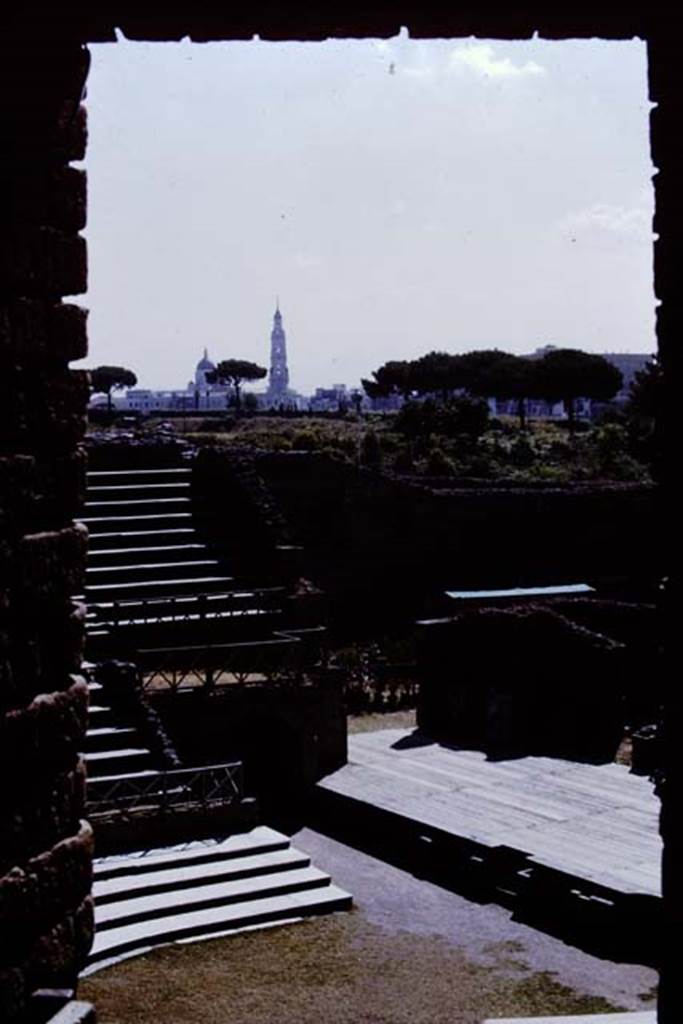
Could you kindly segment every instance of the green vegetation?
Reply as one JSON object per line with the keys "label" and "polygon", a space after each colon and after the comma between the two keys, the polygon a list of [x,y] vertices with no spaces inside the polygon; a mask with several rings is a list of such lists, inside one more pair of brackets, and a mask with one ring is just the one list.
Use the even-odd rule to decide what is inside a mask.
{"label": "green vegetation", "polygon": [[373,372],[373,379],[361,381],[367,394],[371,399],[399,395],[406,401],[417,395],[437,397],[446,405],[456,393],[479,399],[493,398],[516,402],[522,430],[526,424],[525,402],[529,399],[541,399],[552,403],[563,402],[570,430],[574,430],[576,422],[575,405],[578,397],[607,401],[616,395],[622,385],[622,373],[603,357],[573,349],[559,349],[550,347],[541,357],[519,356],[496,349],[471,351],[461,354],[431,352],[415,360],[387,362]]}
{"label": "green vegetation", "polygon": [[214,371],[207,372],[206,377],[207,381],[232,386],[234,390],[234,404],[237,414],[241,412],[241,386],[244,381],[252,381],[265,378],[267,374],[267,369],[247,360],[228,359],[220,361]]}
{"label": "green vegetation", "polygon": [[576,423],[573,433],[566,422],[536,420],[522,430],[511,416],[490,420],[480,401],[460,397],[445,404],[428,399],[423,402],[409,402],[396,414],[325,418],[312,416],[288,417],[274,416],[190,418],[174,421],[196,444],[218,443],[226,447],[249,447],[265,451],[297,451],[318,452],[342,462],[405,477],[457,485],[459,480],[532,484],[567,485],[575,482],[608,481],[649,482],[647,424],[634,433],[630,420],[621,413],[597,423]]}
{"label": "green vegetation", "polygon": [[137,378],[134,372],[124,367],[102,365],[89,371],[91,388],[93,393],[107,394],[107,406],[110,413],[112,410],[112,391],[135,387],[137,383]]}

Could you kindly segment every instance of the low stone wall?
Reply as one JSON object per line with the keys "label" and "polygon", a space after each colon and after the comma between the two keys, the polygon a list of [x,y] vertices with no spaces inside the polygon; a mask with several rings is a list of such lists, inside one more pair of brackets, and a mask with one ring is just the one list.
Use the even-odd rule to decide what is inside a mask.
{"label": "low stone wall", "polygon": [[346,715],[341,684],[335,673],[330,673],[329,679],[314,685],[295,687],[260,684],[217,687],[211,694],[201,690],[150,694],[150,702],[159,715],[185,765],[213,764],[234,760],[243,760],[245,775],[245,794],[252,797],[272,793],[296,797],[322,777],[346,763]]}
{"label": "low stone wall", "polygon": [[623,701],[624,677],[628,664],[628,646],[584,628],[549,607],[531,604],[513,608],[487,608],[463,613],[453,618],[422,624],[419,635],[419,688],[417,725],[431,736],[466,747],[486,750],[493,758],[533,754],[602,762],[613,760],[623,733]]}
{"label": "low stone wall", "polygon": [[350,467],[318,453],[281,453],[255,456],[255,466],[286,519],[293,542],[304,546],[304,573],[331,595],[333,620],[350,622],[355,628],[368,622],[381,626],[434,613],[429,601],[446,589],[516,586],[628,576],[648,584],[658,572],[655,490],[645,485],[585,485],[568,488],[519,488],[475,487],[439,491]]}

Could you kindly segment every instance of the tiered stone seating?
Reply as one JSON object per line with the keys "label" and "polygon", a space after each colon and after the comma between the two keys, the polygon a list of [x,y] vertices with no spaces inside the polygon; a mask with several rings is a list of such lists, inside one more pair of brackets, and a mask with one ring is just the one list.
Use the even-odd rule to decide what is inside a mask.
{"label": "tiered stone seating", "polygon": [[306,917],[351,908],[351,895],[331,883],[330,876],[312,866],[309,858],[291,847],[288,837],[261,825],[248,832],[227,837],[95,860],[93,890],[96,903],[96,935],[86,974],[111,962],[146,950],[156,945],[230,933],[241,929],[293,921]]}

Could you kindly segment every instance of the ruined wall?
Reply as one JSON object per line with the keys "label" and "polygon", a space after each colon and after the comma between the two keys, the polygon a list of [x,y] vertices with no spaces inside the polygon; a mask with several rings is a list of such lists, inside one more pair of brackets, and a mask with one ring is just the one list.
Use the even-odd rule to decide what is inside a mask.
{"label": "ruined wall", "polygon": [[92,833],[83,818],[85,776],[79,750],[86,725],[88,690],[79,674],[84,612],[70,597],[80,591],[86,546],[86,532],[72,523],[84,490],[84,457],[78,446],[83,433],[87,385],[85,374],[68,370],[69,361],[86,355],[86,314],[79,306],[62,302],[62,296],[82,293],[86,287],[86,245],[79,233],[85,223],[85,173],[69,165],[85,155],[86,122],[80,99],[87,68],[87,53],[79,44],[50,44],[36,32],[30,47],[25,38],[3,34],[2,67],[12,71],[12,82],[4,83],[1,136],[3,148],[0,269],[0,1020],[16,1019],[30,993],[38,987],[71,987],[91,945],[93,928],[91,896]]}
{"label": "ruined wall", "polygon": [[257,457],[256,467],[286,517],[294,542],[304,545],[304,572],[328,593],[335,621],[353,626],[366,622],[374,629],[400,618],[407,620],[433,613],[431,603],[443,590],[542,584],[627,577],[643,586],[656,579],[657,567],[654,488],[642,485],[587,485],[569,488],[505,488],[489,486],[434,491],[356,469],[317,453],[284,453]]}
{"label": "ruined wall", "polygon": [[271,791],[294,798],[320,778],[345,764],[347,755],[346,714],[341,680],[331,673],[321,677],[314,686],[286,687],[264,684],[218,687],[210,693],[202,690],[187,691],[175,695],[161,692],[150,695],[150,702],[159,715],[185,765],[210,764],[242,759],[245,769],[245,792],[262,797]]}

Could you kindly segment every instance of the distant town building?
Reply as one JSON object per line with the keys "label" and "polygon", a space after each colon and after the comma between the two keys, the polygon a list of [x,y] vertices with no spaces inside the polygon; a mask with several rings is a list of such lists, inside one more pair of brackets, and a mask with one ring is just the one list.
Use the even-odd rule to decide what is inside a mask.
{"label": "distant town building", "polygon": [[[203,412],[224,411],[229,405],[233,390],[229,385],[210,382],[209,378],[217,365],[209,358],[208,351],[204,348],[203,355],[196,365],[193,378],[184,389],[174,390],[129,389],[125,394],[112,396],[115,409],[135,411],[143,413],[167,411]],[[270,338],[270,365],[268,387],[265,392],[245,392],[254,395],[260,408],[306,408],[307,400],[289,387],[286,335],[278,302],[276,306]],[[102,396],[93,396],[91,408],[102,404]]]}
{"label": "distant town building", "polygon": [[289,387],[289,371],[287,357],[287,350],[286,333],[283,326],[283,319],[277,300],[270,337],[270,364],[268,380],[268,389],[264,392],[255,392],[259,407],[266,409],[293,409],[305,407],[305,399]]}
{"label": "distant town building", "polygon": [[614,402],[622,403],[628,400],[631,386],[637,373],[645,368],[646,364],[653,360],[654,353],[647,354],[639,353],[601,353],[603,357],[615,366],[622,373],[623,379],[622,388],[615,397]]}
{"label": "distant town building", "polygon": [[290,393],[289,388],[289,371],[287,361],[286,334],[282,325],[282,316],[277,302],[270,339],[271,343],[271,351],[268,389],[265,398],[274,405],[278,405],[287,401]]}
{"label": "distant town building", "polygon": [[231,389],[225,385],[217,383],[210,383],[206,377],[217,368],[209,358],[207,348],[196,366],[193,380],[190,380],[184,390],[167,390],[129,389],[122,398],[114,397],[115,408],[141,412],[166,411],[212,411],[225,410]]}

